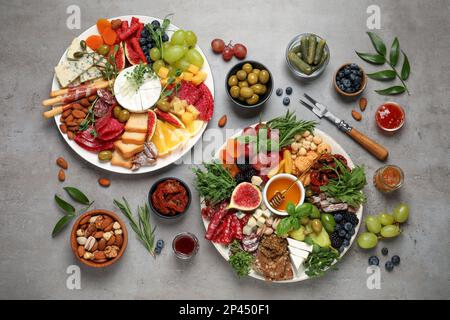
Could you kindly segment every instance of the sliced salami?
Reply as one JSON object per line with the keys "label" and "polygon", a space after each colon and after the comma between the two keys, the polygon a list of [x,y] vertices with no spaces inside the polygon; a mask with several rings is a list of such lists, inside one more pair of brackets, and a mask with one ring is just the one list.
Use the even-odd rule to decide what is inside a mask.
{"label": "sliced salami", "polygon": [[105,141],[109,141],[114,140],[120,136],[123,132],[124,130],[124,125],[121,123],[116,119],[110,116],[105,116],[107,117],[101,118],[99,119],[96,124],[96,128],[98,135],[98,139]]}
{"label": "sliced salami", "polygon": [[100,140],[91,133],[95,129],[91,126],[84,131],[79,132],[74,139],[76,143],[82,147],[83,149],[94,152],[99,152],[105,150],[111,150],[115,147],[114,146],[113,142],[106,142]]}
{"label": "sliced salami", "polygon": [[97,92],[97,94],[101,100],[102,100],[108,104],[111,105],[116,105],[118,104],[117,101],[110,91],[107,89],[99,89]]}
{"label": "sliced salami", "polygon": [[103,99],[99,99],[96,103],[93,109],[93,110],[95,117],[100,118],[105,116],[111,110],[112,106],[106,103]]}
{"label": "sliced salami", "polygon": [[177,92],[177,95],[179,99],[187,101],[188,104],[195,105],[202,95],[202,92],[199,90],[200,89],[190,82],[187,82],[183,81],[180,86],[180,87]]}
{"label": "sliced salami", "polygon": [[208,87],[203,83],[196,88],[200,90],[201,94],[200,98],[194,103],[194,105],[199,112],[200,112],[199,119],[205,121],[209,121],[211,118],[213,114],[214,108],[214,101],[211,93]]}

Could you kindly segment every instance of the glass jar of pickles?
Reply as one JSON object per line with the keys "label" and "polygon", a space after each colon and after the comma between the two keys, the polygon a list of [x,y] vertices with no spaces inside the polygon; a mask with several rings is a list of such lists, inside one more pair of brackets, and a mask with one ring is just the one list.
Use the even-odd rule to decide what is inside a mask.
{"label": "glass jar of pickles", "polygon": [[388,193],[398,189],[403,185],[404,181],[404,174],[401,168],[397,166],[393,165],[386,165],[376,170],[373,179],[375,187],[380,191],[384,193]]}

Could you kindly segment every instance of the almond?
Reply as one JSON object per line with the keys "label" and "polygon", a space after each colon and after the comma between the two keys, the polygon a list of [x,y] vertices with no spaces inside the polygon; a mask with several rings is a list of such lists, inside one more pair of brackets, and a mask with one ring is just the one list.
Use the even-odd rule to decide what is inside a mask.
{"label": "almond", "polygon": [[67,134],[67,135],[69,139],[69,140],[73,140],[75,136],[73,132],[72,131],[68,131]]}
{"label": "almond", "polygon": [[362,115],[357,111],[356,110],[352,110],[352,114],[351,112],[353,118],[357,121],[360,121],[362,119]]}
{"label": "almond", "polygon": [[58,175],[58,180],[62,182],[65,181],[65,173],[63,169],[60,169]]}
{"label": "almond", "polygon": [[107,241],[106,243],[106,240],[103,238],[99,240],[98,243],[98,250],[104,251],[103,250],[105,249]]}
{"label": "almond", "polygon": [[116,238],[113,234],[108,241],[107,244],[107,246],[110,246],[114,244],[115,242],[115,238]]}
{"label": "almond", "polygon": [[68,169],[68,164],[66,160],[62,157],[58,157],[56,160],[56,164],[62,168],[63,169]]}
{"label": "almond", "polygon": [[98,231],[96,232],[95,232],[93,236],[95,237],[93,238],[100,239],[103,237],[103,231]]}
{"label": "almond", "polygon": [[66,133],[67,133],[68,130],[66,125],[64,124],[60,124],[60,128],[61,132]]}
{"label": "almond", "polygon": [[62,114],[62,117],[65,118],[69,116],[72,112],[72,110],[70,109],[65,110]]}
{"label": "almond", "polygon": [[93,96],[88,97],[88,101],[92,103],[93,102],[94,102],[97,97],[96,95],[91,95]]}
{"label": "almond", "polygon": [[74,118],[72,114],[71,114],[65,118],[65,122],[66,124],[70,122],[73,122]]}
{"label": "almond", "polygon": [[86,115],[83,111],[79,110],[73,110],[72,114],[75,118],[79,119],[83,119],[87,116]]}
{"label": "almond", "polygon": [[89,107],[90,105],[90,103],[88,99],[86,98],[84,98],[80,100],[80,104],[84,107]]}
{"label": "almond", "polygon": [[104,232],[108,232],[112,230],[113,228],[113,224],[115,223],[110,223],[105,229],[104,227]]}
{"label": "almond", "polygon": [[102,222],[101,227],[100,225],[99,229],[104,230],[113,222],[112,218],[111,218],[107,216],[106,216]]}
{"label": "almond", "polygon": [[219,127],[224,127],[226,125],[227,121],[227,117],[228,116],[224,115],[219,119],[218,124]]}
{"label": "almond", "polygon": [[109,187],[111,183],[109,179],[105,178],[100,178],[98,181],[99,184],[103,187]]}
{"label": "almond", "polygon": [[83,225],[89,222],[91,216],[88,215],[86,216],[81,220],[79,224],[82,225]]}
{"label": "almond", "polygon": [[121,248],[123,243],[123,239],[122,235],[116,235],[115,245],[116,245]]}
{"label": "almond", "polygon": [[363,99],[362,97],[359,101],[359,106],[361,111],[364,111],[366,109],[367,105],[367,99],[363,97]]}
{"label": "almond", "polygon": [[82,257],[84,255],[85,251],[84,246],[78,246],[77,252],[79,257]]}
{"label": "almond", "polygon": [[86,115],[88,113],[89,109],[88,108],[84,108],[80,111],[83,111]]}
{"label": "almond", "polygon": [[97,251],[95,252],[94,253],[94,260],[98,261],[99,260],[105,260],[106,258],[105,253],[102,251]]}
{"label": "almond", "polygon": [[66,125],[69,127],[77,127],[78,125],[74,120],[73,118],[71,121],[66,121]]}
{"label": "almond", "polygon": [[72,106],[73,110],[79,110],[83,109],[83,106],[82,105],[78,103],[74,103]]}
{"label": "almond", "polygon": [[73,133],[77,131],[78,131],[79,127],[80,126],[77,125],[73,126],[68,126],[68,131]]}

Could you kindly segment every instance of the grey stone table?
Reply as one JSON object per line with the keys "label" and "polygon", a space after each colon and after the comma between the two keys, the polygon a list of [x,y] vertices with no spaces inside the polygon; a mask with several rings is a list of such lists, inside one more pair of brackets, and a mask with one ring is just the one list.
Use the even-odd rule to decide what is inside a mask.
{"label": "grey stone table", "polygon": [[[0,154],[0,298],[74,299],[111,298],[138,299],[190,298],[255,299],[361,298],[365,299],[450,298],[449,247],[449,186],[450,58],[450,3],[446,1],[331,1],[187,1],[12,1],[0,0],[1,37],[0,56],[1,83]],[[67,230],[53,240],[49,235],[60,214],[53,201],[53,195],[64,186],[57,181],[56,157],[62,155],[70,164],[65,185],[78,186],[96,200],[95,207],[114,210],[112,199],[124,195],[134,206],[145,201],[150,185],[161,176],[179,176],[192,186],[191,166],[171,166],[154,174],[127,176],[106,173],[90,165],[71,151],[59,134],[53,121],[44,121],[40,104],[49,94],[53,68],[73,37],[96,22],[97,18],[137,13],[161,17],[174,12],[173,23],[183,28],[195,30],[210,62],[216,83],[215,113],[209,127],[217,128],[217,121],[224,113],[228,115],[228,128],[239,128],[258,121],[259,114],[243,114],[228,101],[223,86],[225,74],[236,60],[226,63],[209,51],[210,41],[216,37],[238,41],[248,45],[248,58],[264,62],[273,73],[276,87],[293,86],[292,107],[300,118],[314,119],[313,115],[295,102],[304,91],[318,98],[354,125],[350,112],[357,102],[345,102],[337,96],[331,85],[333,71],[344,62],[356,61],[369,70],[375,69],[359,60],[353,50],[373,50],[366,33],[367,6],[377,4],[381,10],[381,34],[388,43],[397,35],[413,66],[408,84],[412,94],[391,98],[382,97],[372,91],[384,85],[370,80],[365,93],[369,103],[359,127],[390,149],[389,163],[401,165],[406,175],[406,185],[396,194],[385,196],[376,191],[370,182],[366,189],[368,200],[364,214],[371,214],[390,209],[401,200],[411,205],[411,216],[402,236],[377,247],[373,252],[365,252],[354,245],[339,265],[339,270],[330,272],[322,278],[286,285],[265,283],[254,279],[239,279],[210,243],[203,240],[204,229],[200,217],[196,192],[188,215],[185,219],[171,223],[153,218],[158,236],[166,241],[166,248],[156,260],[150,257],[131,232],[127,252],[119,263],[102,271],[81,267],[81,290],[69,290],[66,285],[68,267],[76,262],[70,250]],[[315,32],[328,40],[332,56],[329,66],[320,78],[310,83],[299,82],[288,73],[284,58],[285,46],[294,35],[306,31]],[[375,108],[389,98],[406,106],[407,124],[396,136],[386,137],[378,132],[373,117]],[[402,257],[401,265],[389,274],[382,268],[380,289],[368,290],[367,258],[373,253],[379,254],[383,245]],[[191,231],[201,238],[199,255],[189,263],[178,261],[171,252],[170,241],[180,231]],[[380,163],[328,123],[321,122],[319,128],[333,135],[358,164],[365,164],[369,180]],[[261,114],[264,120],[286,112],[281,99],[273,95]],[[67,8],[75,4],[81,8],[81,31],[66,28]],[[109,177],[113,184],[107,190],[98,186],[98,177]]]}

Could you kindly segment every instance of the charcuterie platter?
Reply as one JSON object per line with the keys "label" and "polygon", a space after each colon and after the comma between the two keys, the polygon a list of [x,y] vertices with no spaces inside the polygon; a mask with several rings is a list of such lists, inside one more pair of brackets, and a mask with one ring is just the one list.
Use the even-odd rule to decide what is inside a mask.
{"label": "charcuterie platter", "polygon": [[51,97],[43,102],[44,107],[54,107],[43,114],[48,118],[53,117],[64,139],[75,152],[93,165],[112,172],[128,174],[143,173],[158,170],[176,161],[192,148],[201,137],[213,113],[214,85],[211,70],[204,54],[197,44],[197,37],[193,31],[182,30],[170,23],[169,18],[161,19],[145,16],[122,16],[116,18],[102,19],[73,40],[55,68]]}
{"label": "charcuterie platter", "polygon": [[[239,276],[248,275],[257,279],[278,282],[298,282],[322,274],[343,257],[353,242],[359,229],[363,210],[362,204],[364,197],[361,191],[366,182],[361,167],[355,166],[347,153],[334,139],[324,132],[314,128],[314,123],[296,119],[289,113],[284,117],[280,117],[266,123],[261,123],[248,127],[226,141],[216,154],[217,160],[205,165],[206,171],[196,170],[196,184],[201,197],[202,219],[206,229],[205,239],[210,240],[225,260],[229,262]],[[345,196],[335,190],[336,185],[351,176],[360,183]],[[288,122],[299,129],[288,138],[281,125]],[[281,201],[274,203],[275,194],[286,191]],[[229,191],[214,192],[220,184]],[[205,179],[209,180],[210,191],[206,190]],[[213,179],[211,173],[221,178]],[[255,143],[258,139],[259,148]]]}

